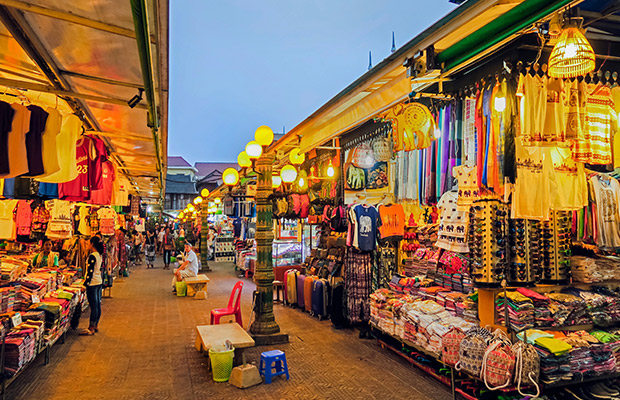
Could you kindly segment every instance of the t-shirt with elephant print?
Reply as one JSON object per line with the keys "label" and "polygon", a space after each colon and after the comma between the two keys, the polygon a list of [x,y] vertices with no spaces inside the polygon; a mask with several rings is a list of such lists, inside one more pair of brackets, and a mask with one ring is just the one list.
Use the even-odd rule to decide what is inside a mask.
{"label": "t-shirt with elephant print", "polygon": [[479,190],[477,179],[477,167],[473,166],[469,167],[464,165],[453,167],[453,176],[457,179],[458,185],[458,191],[457,206],[460,211],[469,211],[469,207],[472,205],[473,201],[478,199],[479,194],[478,190]]}
{"label": "t-shirt with elephant print", "polygon": [[356,226],[357,232],[357,242],[359,250],[365,252],[374,251],[376,247],[377,235],[377,227],[378,213],[374,206],[370,206],[358,205],[353,208],[357,222]]}
{"label": "t-shirt with elephant print", "polygon": [[438,232],[438,239],[436,243],[437,247],[460,253],[465,253],[469,252],[466,235],[467,231],[469,214],[468,211],[460,211],[457,205],[458,193],[455,191],[450,191],[443,194],[437,205],[440,211],[440,222]]}

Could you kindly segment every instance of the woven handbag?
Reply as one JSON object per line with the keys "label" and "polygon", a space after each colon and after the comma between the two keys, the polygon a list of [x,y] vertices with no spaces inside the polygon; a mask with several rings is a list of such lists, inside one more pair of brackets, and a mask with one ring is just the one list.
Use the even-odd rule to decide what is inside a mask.
{"label": "woven handbag", "polygon": [[494,338],[490,341],[487,349],[484,354],[480,376],[484,381],[486,386],[489,390],[496,390],[504,388],[510,385],[515,365],[515,355],[511,347],[512,345],[510,341],[504,332],[498,329],[494,334]]}
{"label": "woven handbag", "polygon": [[459,346],[459,359],[455,366],[456,370],[465,372],[476,377],[480,376],[484,355],[489,343],[493,336],[487,329],[476,327],[467,331]]}
{"label": "woven handbag", "polygon": [[[538,383],[540,368],[540,356],[533,346],[522,341],[518,341],[512,346],[512,350],[516,357],[515,364],[515,370],[514,381],[518,391],[521,395],[537,397],[540,395],[540,388]],[[536,389],[536,394],[526,394],[521,391],[522,386],[529,386],[530,382]]]}
{"label": "woven handbag", "polygon": [[459,351],[461,342],[465,336],[464,332],[460,328],[456,327],[452,327],[442,338],[442,352],[441,356],[443,363],[453,366],[459,361]]}

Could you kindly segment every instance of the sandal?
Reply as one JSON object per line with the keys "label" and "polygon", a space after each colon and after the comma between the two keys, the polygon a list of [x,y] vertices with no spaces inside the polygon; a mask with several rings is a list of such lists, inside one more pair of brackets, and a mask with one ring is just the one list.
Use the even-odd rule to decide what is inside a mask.
{"label": "sandal", "polygon": [[80,334],[78,335],[83,336],[90,336],[94,335],[95,332],[90,330],[91,329],[84,329],[78,333]]}

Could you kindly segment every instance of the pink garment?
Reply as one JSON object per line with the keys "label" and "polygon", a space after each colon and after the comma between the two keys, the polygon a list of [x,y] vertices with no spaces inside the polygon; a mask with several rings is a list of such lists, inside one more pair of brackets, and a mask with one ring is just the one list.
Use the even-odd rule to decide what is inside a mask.
{"label": "pink garment", "polygon": [[17,235],[30,235],[31,231],[32,216],[32,212],[31,205],[32,201],[24,200],[19,200],[17,207],[16,214],[16,219]]}

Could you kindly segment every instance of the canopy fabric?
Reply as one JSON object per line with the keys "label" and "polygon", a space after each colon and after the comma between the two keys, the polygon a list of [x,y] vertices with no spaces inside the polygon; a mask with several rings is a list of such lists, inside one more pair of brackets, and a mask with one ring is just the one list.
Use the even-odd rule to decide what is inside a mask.
{"label": "canopy fabric", "polygon": [[[85,128],[105,141],[118,170],[124,177],[132,192],[145,198],[160,199],[164,191],[167,141],[168,87],[168,33],[169,7],[168,0],[144,0],[147,11],[153,73],[144,77],[137,44],[131,5],[128,0],[99,0],[95,2],[76,0],[52,2],[48,0],[0,0],[0,90],[3,95],[16,95],[28,102],[55,107],[62,113],[74,113],[81,117]],[[148,123],[147,96],[133,109],[127,103],[149,81],[154,91],[154,107],[157,111],[158,121],[154,134]]]}

